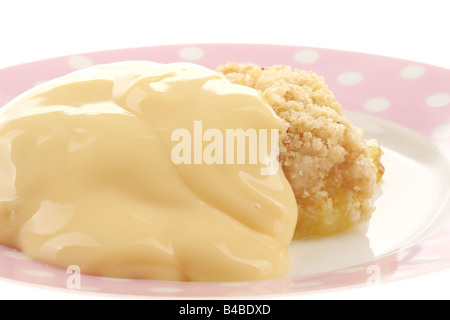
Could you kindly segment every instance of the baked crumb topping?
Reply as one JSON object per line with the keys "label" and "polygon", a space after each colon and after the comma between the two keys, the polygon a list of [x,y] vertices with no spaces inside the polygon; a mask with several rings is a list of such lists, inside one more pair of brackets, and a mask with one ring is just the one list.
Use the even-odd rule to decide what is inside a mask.
{"label": "baked crumb topping", "polygon": [[382,152],[377,143],[373,141],[369,144],[364,138],[362,130],[352,125],[343,113],[343,109],[327,86],[324,79],[312,71],[292,70],[289,66],[279,65],[262,68],[254,65],[234,63],[230,62],[216,69],[233,83],[247,86],[256,89],[286,125],[280,131],[280,160],[285,174],[294,191],[297,201],[299,215],[296,232],[297,237],[305,237],[319,235],[329,235],[346,229],[362,221],[368,220],[374,210],[371,201],[375,186],[384,172],[380,159]]}

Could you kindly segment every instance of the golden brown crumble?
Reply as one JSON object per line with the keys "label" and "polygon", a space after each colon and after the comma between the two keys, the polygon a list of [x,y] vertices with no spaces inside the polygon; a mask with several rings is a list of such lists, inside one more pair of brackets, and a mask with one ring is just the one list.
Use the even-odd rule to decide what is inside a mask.
{"label": "golden brown crumble", "polygon": [[374,209],[371,202],[378,176],[382,175],[383,168],[379,159],[382,150],[375,148],[375,155],[369,151],[368,142],[364,139],[362,130],[352,125],[344,115],[342,108],[325,83],[324,79],[313,72],[292,69],[288,66],[279,65],[263,68],[254,65],[240,64],[230,62],[216,69],[233,83],[247,86],[256,89],[284,122],[285,126],[280,133],[280,159],[284,172],[294,191],[297,200],[299,215],[296,232],[297,237],[306,237],[314,235],[329,235],[346,229],[362,221],[369,219]]}

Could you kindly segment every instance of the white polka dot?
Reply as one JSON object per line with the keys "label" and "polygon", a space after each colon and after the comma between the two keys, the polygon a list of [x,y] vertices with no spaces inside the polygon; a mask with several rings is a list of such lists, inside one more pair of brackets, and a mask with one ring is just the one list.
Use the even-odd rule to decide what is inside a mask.
{"label": "white polka dot", "polygon": [[385,110],[389,108],[390,104],[390,102],[388,99],[384,98],[372,98],[374,99],[367,100],[364,105],[364,108],[369,111],[374,112],[380,112]]}
{"label": "white polka dot", "polygon": [[31,258],[26,255],[22,252],[18,251],[7,251],[3,254],[10,258],[14,258],[13,259],[25,261],[32,260]]}
{"label": "white polka dot", "polygon": [[89,67],[93,65],[93,63],[91,59],[87,57],[83,56],[70,56],[68,60],[68,65],[74,69],[81,69]]}
{"label": "white polka dot", "polygon": [[404,67],[400,72],[400,76],[405,79],[415,79],[419,78],[424,75],[426,70],[423,66],[417,65],[409,65],[411,66]]}
{"label": "white polka dot", "polygon": [[30,276],[41,278],[50,278],[54,276],[55,275],[51,272],[39,270],[24,270],[23,273]]}
{"label": "white polka dot", "polygon": [[363,80],[363,76],[361,73],[352,71],[348,71],[350,72],[346,72],[339,75],[337,80],[340,84],[347,85],[355,85],[359,83]]}
{"label": "white polka dot", "polygon": [[201,48],[197,47],[189,46],[191,47],[186,47],[182,48],[179,52],[179,56],[183,59],[193,61],[202,59],[205,53],[204,52]]}
{"label": "white polka dot", "polygon": [[450,94],[443,92],[437,92],[439,93],[435,93],[427,97],[426,101],[427,105],[434,107],[441,107],[446,105],[450,103]]}
{"label": "white polka dot", "polygon": [[184,291],[180,288],[166,287],[161,287],[159,288],[154,288],[150,289],[150,291],[160,293],[176,293]]}
{"label": "white polka dot", "polygon": [[450,138],[450,124],[445,124],[435,127],[435,129],[433,130],[433,134],[435,137],[442,138]]}
{"label": "white polka dot", "polygon": [[304,49],[306,50],[301,50],[296,52],[294,56],[294,58],[297,62],[304,63],[312,63],[318,60],[319,56],[319,54],[317,51],[309,49]]}

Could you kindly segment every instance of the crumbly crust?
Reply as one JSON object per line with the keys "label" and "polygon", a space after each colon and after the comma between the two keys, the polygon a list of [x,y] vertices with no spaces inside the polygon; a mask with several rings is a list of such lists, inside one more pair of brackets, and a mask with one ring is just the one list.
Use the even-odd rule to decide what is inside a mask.
{"label": "crumbly crust", "polygon": [[216,69],[233,83],[248,86],[257,90],[263,98],[286,124],[280,133],[280,159],[284,172],[294,191],[297,200],[299,215],[296,233],[298,237],[306,237],[314,235],[327,235],[346,229],[359,222],[369,219],[374,209],[371,202],[379,171],[369,156],[369,147],[361,129],[357,128],[345,117],[341,106],[327,86],[323,78],[311,71],[293,70],[288,66],[278,65],[266,68],[253,65],[239,64],[230,62]]}

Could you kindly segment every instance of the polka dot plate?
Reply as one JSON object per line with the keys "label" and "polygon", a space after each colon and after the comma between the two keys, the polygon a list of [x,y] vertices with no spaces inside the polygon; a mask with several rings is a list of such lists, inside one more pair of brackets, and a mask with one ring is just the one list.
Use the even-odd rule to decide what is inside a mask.
{"label": "polka dot plate", "polygon": [[128,60],[146,60],[164,63],[184,61],[200,64],[213,69],[229,61],[267,66],[278,64],[290,65],[294,69],[310,70],[322,75],[354,124],[363,128],[367,138],[377,138],[384,151],[383,161],[386,171],[375,200],[376,210],[371,221],[347,232],[328,238],[293,241],[290,247],[292,266],[285,278],[265,281],[221,283],[185,283],[162,281],[105,278],[83,275],[76,279],[77,269],[62,270],[30,259],[20,252],[0,245],[0,278],[58,289],[151,297],[230,297],[301,294],[398,280],[450,267],[450,128],[450,71],[436,66],[374,55],[325,49],[291,46],[247,44],[195,44],[146,47],[115,50],[55,58],[11,67],[0,70],[0,106],[37,84],[91,65]]}

